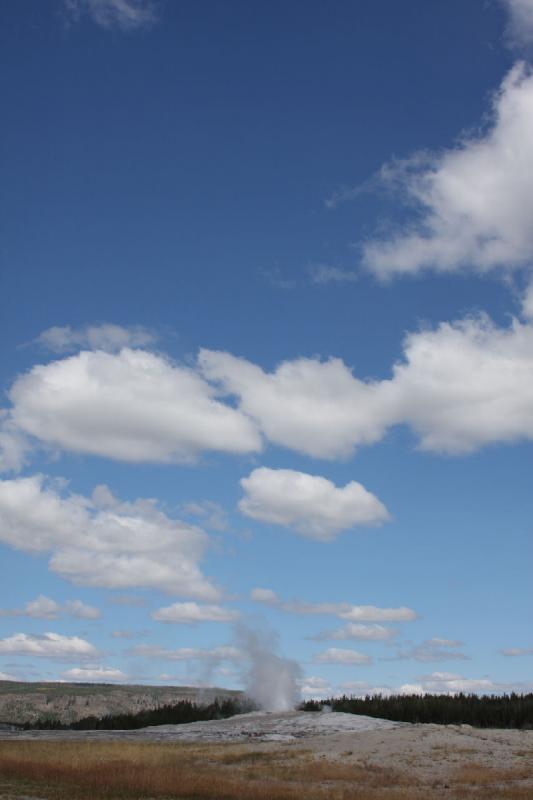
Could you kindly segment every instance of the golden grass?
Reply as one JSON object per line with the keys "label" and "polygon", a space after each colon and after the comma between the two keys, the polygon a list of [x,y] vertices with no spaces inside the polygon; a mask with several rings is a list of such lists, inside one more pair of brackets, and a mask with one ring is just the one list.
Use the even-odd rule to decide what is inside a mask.
{"label": "golden grass", "polygon": [[356,754],[338,761],[316,756],[310,751],[295,747],[283,748],[231,745],[146,743],[117,741],[84,742],[66,741],[19,741],[0,741],[0,800],[28,795],[53,800],[195,800],[429,800],[445,798],[451,800],[533,800],[533,771],[524,764],[514,769],[496,770],[475,763],[450,766],[449,779],[425,781],[404,763],[404,770],[371,761],[355,761]]}
{"label": "golden grass", "polygon": [[[470,763],[459,767],[454,776],[454,781],[458,783],[483,786],[498,784],[507,784],[532,778],[532,770],[526,766],[522,766],[504,769],[485,766],[477,763]],[[531,791],[533,796],[533,787]]]}

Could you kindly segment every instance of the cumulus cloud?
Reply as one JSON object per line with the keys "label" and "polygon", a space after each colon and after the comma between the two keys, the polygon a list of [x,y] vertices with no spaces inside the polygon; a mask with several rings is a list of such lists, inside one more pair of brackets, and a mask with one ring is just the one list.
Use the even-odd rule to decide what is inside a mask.
{"label": "cumulus cloud", "polygon": [[488,444],[533,439],[533,326],[514,320],[509,327],[499,328],[487,317],[483,315],[453,323],[443,323],[434,330],[424,330],[407,336],[404,345],[404,360],[395,366],[393,381],[398,417],[404,420],[419,436],[422,449],[453,454],[470,452]]}
{"label": "cumulus cloud", "polygon": [[[207,450],[239,454],[256,452],[262,448],[261,434],[271,442],[310,456],[330,459],[350,456],[356,447],[377,442],[394,426],[407,425],[418,437],[422,450],[452,454],[469,453],[487,445],[533,440],[533,323],[513,319],[507,326],[497,326],[488,316],[481,314],[409,333],[404,340],[402,357],[393,365],[390,377],[379,380],[359,380],[341,360],[299,359],[283,363],[269,374],[251,362],[226,353],[201,350],[196,367],[177,366],[162,356],[142,350],[125,349],[117,353],[87,351],[34,368],[16,379],[9,393],[13,407],[0,413],[0,466],[16,468],[27,458],[29,443],[132,462],[188,462]],[[226,520],[219,507],[196,503],[187,512],[202,516],[213,527],[223,528]],[[258,472],[264,487],[291,475],[290,471]],[[352,497],[356,487],[329,488]],[[532,302],[529,289],[523,300],[525,317]],[[383,522],[383,509],[374,497],[373,508]],[[306,476],[317,487],[322,478]]]}
{"label": "cumulus cloud", "polygon": [[56,619],[65,613],[75,617],[85,619],[99,619],[102,613],[96,608],[85,604],[78,600],[71,600],[62,605],[44,595],[40,594],[35,600],[27,602],[23,608],[5,609],[0,609],[0,616],[25,616],[40,619]]}
{"label": "cumulus cloud", "polygon": [[240,482],[245,494],[239,505],[240,511],[247,516],[257,520],[292,528],[304,536],[323,541],[333,540],[341,531],[358,526],[371,526],[381,524],[390,518],[384,505],[360,484],[353,481],[339,488],[326,478],[286,469],[271,469],[263,467],[254,470],[247,478],[243,478]]}
{"label": "cumulus cloud", "polygon": [[119,669],[102,667],[77,667],[60,673],[63,680],[75,682],[120,682],[128,680],[128,676]]}
{"label": "cumulus cloud", "polygon": [[92,644],[85,640],[76,636],[66,636],[55,633],[46,633],[42,635],[30,635],[22,633],[18,633],[0,640],[0,655],[25,655],[48,658],[68,659],[75,658],[89,658],[97,656],[98,652]]}
{"label": "cumulus cloud", "polygon": [[64,0],[65,11],[71,20],[77,22],[82,16],[86,15],[95,23],[106,30],[117,29],[125,32],[143,28],[150,26],[157,21],[157,4],[152,0]]}
{"label": "cumulus cloud", "polygon": [[[216,600],[220,592],[201,574],[198,564],[208,543],[207,535],[199,529],[169,517],[157,509],[155,501],[140,499],[133,502],[123,502],[114,497],[106,486],[97,487],[90,498],[74,494],[63,495],[51,484],[47,484],[41,475],[0,481],[0,541],[16,549],[31,553],[51,553],[50,568],[75,584],[111,588],[147,587],[206,600]],[[70,607],[71,612],[83,613],[83,607],[75,605]]]}
{"label": "cumulus cloud", "polygon": [[192,602],[186,602],[182,603],[175,603],[167,607],[160,608],[151,614],[152,619],[160,622],[169,623],[189,624],[208,621],[213,622],[228,622],[235,621],[240,615],[238,611],[230,609],[224,608],[218,605],[202,605]]}
{"label": "cumulus cloud", "polygon": [[38,344],[55,353],[66,353],[82,349],[101,350],[111,352],[118,351],[125,347],[136,348],[152,345],[156,340],[156,335],[141,326],[126,327],[107,323],[108,324],[90,325],[80,328],[73,328],[69,326],[54,326],[42,332],[36,340]]}
{"label": "cumulus cloud", "polygon": [[200,648],[181,648],[171,649],[150,645],[139,645],[129,650],[129,655],[175,661],[241,661],[243,657],[242,653],[238,648],[231,646],[221,646],[210,649]]}
{"label": "cumulus cloud", "polygon": [[99,351],[84,351],[74,356],[37,366],[16,380],[9,393],[13,406],[10,416],[4,424],[23,434],[34,437],[49,446],[131,462],[185,462],[194,459],[202,449],[243,454],[261,449],[261,441],[251,421],[242,413],[218,401],[213,388],[190,368],[173,365],[167,358],[145,351],[126,348],[115,354]]}
{"label": "cumulus cloud", "polygon": [[288,601],[282,601],[273,590],[262,588],[256,588],[251,591],[250,596],[252,600],[277,608],[288,613],[304,615],[331,615],[353,623],[407,622],[415,620],[417,616],[415,611],[405,606],[393,608],[383,608],[370,605],[354,605],[347,603],[334,603],[328,602],[312,603],[296,599]]}
{"label": "cumulus cloud", "polygon": [[270,374],[248,361],[223,352],[201,350],[199,354],[199,367],[208,379],[218,383],[225,392],[238,397],[241,410],[253,419],[270,441],[314,457],[327,458],[347,457],[352,455],[356,445],[373,443],[382,438],[391,417],[391,410],[386,392],[380,390],[379,384],[358,380],[340,359],[319,360],[303,358],[281,364]]}
{"label": "cumulus cloud", "polygon": [[397,635],[397,631],[382,625],[375,624],[350,623],[338,629],[323,631],[311,638],[318,641],[329,640],[355,640],[378,641],[388,640]]}
{"label": "cumulus cloud", "polygon": [[422,449],[453,454],[467,453],[493,443],[510,443],[533,438],[533,324],[513,320],[509,326],[499,328],[484,314],[409,333],[404,340],[403,357],[393,367],[391,379],[371,382],[362,382],[338,359],[323,362],[316,359],[300,359],[282,364],[271,374],[264,373],[259,367],[225,353],[200,352],[200,364],[211,379],[221,381],[226,391],[237,396],[242,410],[252,417],[271,441],[316,457],[332,458],[349,455],[356,446],[378,441],[392,425],[407,425],[417,434]]}
{"label": "cumulus cloud", "polygon": [[355,650],[342,649],[336,648],[328,648],[328,649],[314,656],[315,663],[326,663],[350,665],[368,665],[372,663],[372,657]]}
{"label": "cumulus cloud", "polygon": [[[495,269],[506,271],[531,266],[533,261],[533,76],[528,66],[519,62],[508,74],[493,99],[491,125],[476,136],[464,137],[456,147],[439,154],[420,153],[409,159],[386,165],[382,171],[382,180],[399,190],[404,199],[416,208],[416,221],[408,228],[388,238],[371,240],[363,246],[363,263],[383,279],[396,274],[413,274],[425,269],[447,272],[464,269],[485,272]],[[515,20],[520,23],[522,31],[533,30],[529,24],[533,18],[530,2],[515,0],[509,3]]]}

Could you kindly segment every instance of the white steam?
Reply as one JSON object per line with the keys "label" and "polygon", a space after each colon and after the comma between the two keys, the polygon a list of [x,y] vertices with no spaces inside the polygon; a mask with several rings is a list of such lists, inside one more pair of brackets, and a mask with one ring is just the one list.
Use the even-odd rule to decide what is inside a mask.
{"label": "white steam", "polygon": [[265,711],[287,711],[295,708],[301,699],[297,681],[302,677],[301,668],[297,662],[280,656],[276,653],[278,644],[276,635],[270,632],[257,632],[244,625],[237,625],[236,632],[239,647],[243,652],[248,662],[248,668],[244,678],[246,691],[249,697],[257,703]]}

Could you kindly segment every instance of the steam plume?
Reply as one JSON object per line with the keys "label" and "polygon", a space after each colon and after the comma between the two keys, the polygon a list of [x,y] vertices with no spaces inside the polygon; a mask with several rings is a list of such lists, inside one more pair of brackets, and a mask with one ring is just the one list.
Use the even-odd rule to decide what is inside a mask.
{"label": "steam plume", "polygon": [[297,681],[302,675],[301,668],[296,661],[284,658],[277,654],[278,644],[278,638],[274,633],[267,631],[257,632],[242,623],[235,627],[239,647],[244,653],[249,663],[248,670],[245,676],[246,693],[263,709],[267,711],[286,711],[295,707],[301,699]]}

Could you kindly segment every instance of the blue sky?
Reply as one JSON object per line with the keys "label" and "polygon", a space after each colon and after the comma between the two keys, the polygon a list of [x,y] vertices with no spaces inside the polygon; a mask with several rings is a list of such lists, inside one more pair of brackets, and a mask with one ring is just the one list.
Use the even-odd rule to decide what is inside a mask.
{"label": "blue sky", "polygon": [[0,550],[2,561],[0,674],[14,678],[243,685],[247,664],[235,626],[273,632],[282,655],[301,664],[303,696],[372,690],[499,691],[531,689],[531,441],[533,437],[533,55],[533,1],[431,3],[378,0],[263,4],[132,0],[23,0],[2,11],[3,178],[2,207],[2,409],[0,419]]}

